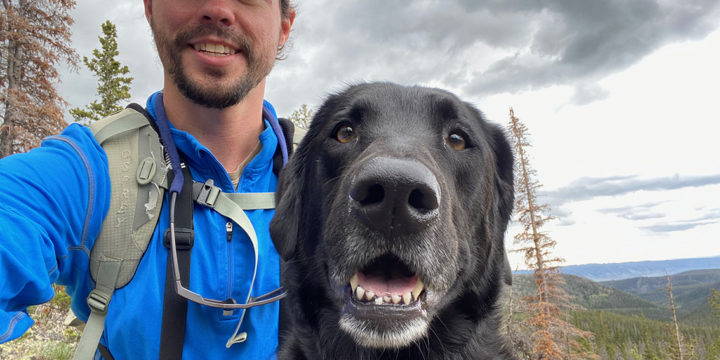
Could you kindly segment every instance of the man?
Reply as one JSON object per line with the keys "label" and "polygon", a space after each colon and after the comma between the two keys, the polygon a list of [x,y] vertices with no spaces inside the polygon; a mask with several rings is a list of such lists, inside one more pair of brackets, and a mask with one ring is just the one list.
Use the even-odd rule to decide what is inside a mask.
{"label": "man", "polygon": [[[278,53],[288,39],[296,12],[287,0],[144,0],[145,12],[152,29],[164,71],[163,90],[149,97],[146,108],[154,121],[169,120],[174,142],[195,180],[202,183],[209,179],[224,192],[274,192],[277,179],[273,171],[273,157],[283,137],[273,130],[275,113],[270,104],[263,101],[266,78]],[[100,231],[110,203],[111,185],[106,154],[88,128],[73,123],[60,136],[44,141],[43,146],[28,153],[10,156],[0,162],[0,343],[16,339],[33,324],[26,311],[28,306],[48,301],[53,297],[52,282],[64,284],[73,299],[72,308],[79,318],[86,321],[91,311],[85,301],[95,284],[90,276],[89,254]],[[161,351],[163,306],[168,250],[163,244],[163,234],[169,226],[167,195],[150,243],[131,281],[115,291],[108,309],[100,345],[102,356],[120,359],[156,359]],[[253,277],[254,251],[247,233],[230,219],[209,208],[196,205],[192,213],[195,235],[189,279],[189,289],[206,298],[245,304]],[[262,359],[274,356],[277,346],[279,306],[277,302],[255,307],[247,311],[222,309],[188,301],[185,331],[181,344],[183,359],[231,358]],[[258,264],[252,295],[264,294],[279,287],[279,261],[267,230],[273,210],[255,210],[246,212],[257,234]],[[238,332],[247,333],[247,339],[237,336]]]}

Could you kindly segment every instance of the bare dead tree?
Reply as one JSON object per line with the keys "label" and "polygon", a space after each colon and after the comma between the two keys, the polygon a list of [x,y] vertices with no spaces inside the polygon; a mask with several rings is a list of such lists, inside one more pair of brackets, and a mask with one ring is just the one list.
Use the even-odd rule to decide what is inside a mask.
{"label": "bare dead tree", "polygon": [[564,284],[563,279],[559,274],[559,266],[564,260],[551,254],[557,242],[551,238],[548,233],[541,230],[546,223],[553,219],[549,214],[549,206],[538,201],[536,193],[541,186],[536,178],[537,172],[531,167],[527,151],[531,145],[528,139],[528,129],[515,115],[511,107],[508,127],[514,141],[514,150],[516,157],[515,180],[516,197],[515,210],[516,217],[523,230],[514,236],[515,244],[520,246],[515,251],[523,253],[526,265],[532,270],[537,290],[536,295],[525,298],[529,314],[527,321],[535,330],[532,339],[533,352],[536,359],[592,359],[598,357],[587,349],[582,349],[577,339],[581,337],[590,338],[593,334],[578,329],[567,321],[562,308],[569,305],[569,297],[562,287]]}
{"label": "bare dead tree", "polygon": [[76,3],[72,0],[2,0],[2,9],[0,18],[0,158],[13,153],[24,152],[39,144],[44,137],[60,132],[65,125],[62,109],[66,104],[55,89],[59,77],[56,67],[62,60],[74,68],[77,68],[77,55],[70,45],[70,27],[73,21],[69,13]]}
{"label": "bare dead tree", "polygon": [[680,331],[678,322],[677,317],[673,291],[671,277],[666,274],[667,284],[668,284],[666,290],[668,292],[669,300],[669,305],[672,313],[673,319],[675,340],[677,344],[677,349],[672,349],[673,357],[680,360],[684,360],[683,343],[682,335]]}

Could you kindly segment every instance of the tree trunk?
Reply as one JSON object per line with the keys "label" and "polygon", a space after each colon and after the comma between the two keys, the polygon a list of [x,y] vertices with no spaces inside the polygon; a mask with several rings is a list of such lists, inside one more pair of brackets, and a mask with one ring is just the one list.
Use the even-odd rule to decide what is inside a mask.
{"label": "tree trunk", "polygon": [[13,153],[14,136],[17,119],[16,103],[17,99],[16,93],[18,84],[20,80],[22,63],[21,58],[21,48],[12,40],[8,40],[7,72],[7,82],[8,86],[6,91],[4,120],[0,134],[0,159]]}

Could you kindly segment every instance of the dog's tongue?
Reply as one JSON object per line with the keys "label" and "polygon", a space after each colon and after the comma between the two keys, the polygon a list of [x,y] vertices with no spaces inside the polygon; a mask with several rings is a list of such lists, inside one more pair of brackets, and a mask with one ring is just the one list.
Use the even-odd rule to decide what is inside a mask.
{"label": "dog's tongue", "polygon": [[377,295],[375,296],[396,295],[402,296],[404,294],[412,292],[418,280],[417,275],[409,276],[389,276],[370,274],[365,274],[359,271],[358,276],[358,285],[367,291],[371,291]]}

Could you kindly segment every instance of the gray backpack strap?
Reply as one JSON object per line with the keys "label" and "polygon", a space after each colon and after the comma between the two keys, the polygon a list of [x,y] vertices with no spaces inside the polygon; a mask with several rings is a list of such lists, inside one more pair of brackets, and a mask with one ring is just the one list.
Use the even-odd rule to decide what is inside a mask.
{"label": "gray backpack strap", "polygon": [[90,128],[107,155],[112,189],[110,206],[99,235],[92,248],[90,259],[90,272],[97,285],[88,298],[91,314],[80,341],[83,346],[78,346],[74,359],[92,359],[103,331],[105,315],[114,290],[123,287],[131,280],[155,230],[162,205],[167,172],[164,160],[163,149],[158,136],[146,117],[138,111],[128,108],[116,114],[91,124]]}
{"label": "gray backpack strap", "polygon": [[[256,278],[258,258],[258,248],[257,235],[251,222],[245,213],[245,210],[270,209],[275,209],[274,193],[225,193],[218,187],[214,186],[213,180],[209,179],[205,183],[193,182],[193,198],[196,203],[211,208],[221,214],[233,220],[248,236],[253,246],[254,254],[254,270],[247,297],[245,303],[249,303],[252,297],[251,292]],[[247,332],[239,332],[247,309],[243,309],[237,326],[234,333],[227,342],[225,347],[229,347],[236,343],[243,343],[247,338]]]}
{"label": "gray backpack strap", "polygon": [[100,264],[97,276],[97,287],[91,291],[87,299],[88,304],[91,310],[89,318],[74,354],[74,359],[93,359],[104,329],[104,322],[110,300],[115,289],[115,284],[120,270],[121,262],[117,261],[114,262],[108,261]]}

